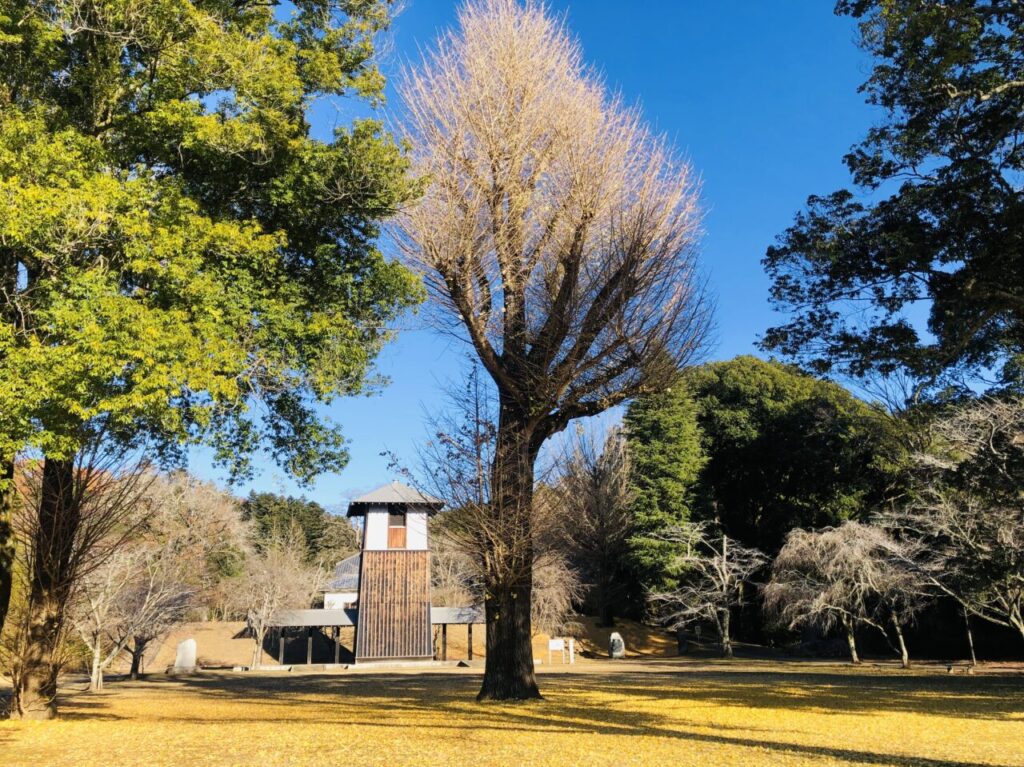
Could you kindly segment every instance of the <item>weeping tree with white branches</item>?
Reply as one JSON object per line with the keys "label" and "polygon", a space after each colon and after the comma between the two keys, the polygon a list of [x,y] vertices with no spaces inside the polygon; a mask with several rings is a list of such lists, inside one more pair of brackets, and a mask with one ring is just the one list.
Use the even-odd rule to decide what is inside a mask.
{"label": "weeping tree with white branches", "polygon": [[730,627],[732,609],[743,606],[745,589],[753,583],[752,578],[768,563],[768,557],[756,548],[746,547],[706,524],[689,524],[666,530],[658,536],[659,540],[671,544],[676,553],[671,562],[672,571],[681,573],[678,588],[671,591],[656,592],[649,596],[650,603],[673,630],[707,621],[713,623],[719,635],[721,652],[724,657],[733,657],[733,651]]}
{"label": "weeping tree with white branches", "polygon": [[[852,664],[860,663],[855,631],[862,626],[876,629],[900,656],[904,667],[909,667],[909,656],[902,629],[922,607],[927,597],[927,584],[905,563],[912,555],[908,549],[915,544],[896,540],[882,528],[849,521],[840,526],[815,530],[793,530],[773,562],[771,579],[764,590],[764,608],[786,627],[816,626],[825,631],[841,626],[847,641]],[[888,634],[891,627],[895,641]]]}
{"label": "weeping tree with white branches", "polygon": [[497,388],[499,416],[491,476],[490,528],[495,534],[485,558],[486,670],[478,700],[539,698],[531,650],[532,530],[535,461],[544,442],[576,418],[595,415],[630,398],[661,388],[702,351],[711,313],[695,263],[700,222],[696,178],[663,137],[652,134],[636,109],[625,106],[584,63],[580,46],[537,0],[469,0],[459,13],[457,29],[443,36],[400,85],[415,170],[429,182],[421,202],[403,216],[397,238],[409,262],[420,269],[435,300],[469,342]]}

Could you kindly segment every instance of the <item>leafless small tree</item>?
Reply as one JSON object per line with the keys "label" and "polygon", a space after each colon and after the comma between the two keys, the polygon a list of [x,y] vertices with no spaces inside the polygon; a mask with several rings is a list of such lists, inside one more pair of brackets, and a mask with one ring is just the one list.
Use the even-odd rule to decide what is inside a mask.
{"label": "leafless small tree", "polygon": [[877,630],[892,645],[886,626],[893,626],[903,664],[909,666],[909,657],[903,637],[902,625],[913,617],[924,599],[923,585],[914,572],[903,564],[906,555],[901,553],[903,545],[880,528],[850,521],[840,526],[816,531],[793,530],[773,562],[771,579],[764,591],[765,609],[790,629],[805,625],[816,625],[826,631],[840,625],[846,635],[852,663],[860,663],[854,631],[860,626],[868,626]]}
{"label": "leafless small tree", "polygon": [[147,490],[146,495],[152,511],[141,532],[144,537],[167,552],[166,561],[177,563],[175,568],[186,574],[184,582],[194,593],[196,607],[206,606],[208,613],[212,612],[211,605],[218,604],[224,617],[224,602],[238,589],[234,582],[240,575],[245,556],[249,550],[252,532],[252,525],[243,519],[238,499],[212,483],[203,481],[183,471],[157,476]]}
{"label": "leafless small tree", "polygon": [[902,506],[879,515],[878,523],[917,546],[907,552],[906,563],[939,594],[950,598],[958,604],[964,619],[972,664],[975,660],[970,624],[971,617],[1016,629],[1024,639],[1024,502],[1020,493],[1024,483],[1024,400],[1018,397],[982,398],[944,412],[931,424],[931,444],[916,457],[914,497]]}
{"label": "leafless small tree", "polygon": [[719,634],[721,651],[724,657],[732,657],[733,651],[730,628],[732,610],[743,605],[745,589],[753,583],[752,578],[768,563],[768,557],[757,549],[743,546],[705,524],[690,524],[666,530],[658,538],[671,544],[679,551],[672,563],[673,570],[681,573],[681,583],[676,590],[651,594],[649,600],[656,611],[676,630],[705,620],[714,623]]}
{"label": "leafless small tree", "polygon": [[131,617],[119,608],[120,602],[141,570],[140,561],[141,550],[126,547],[113,552],[100,567],[96,568],[78,583],[75,602],[70,611],[71,619],[80,637],[91,653],[90,674],[90,691],[103,690],[104,671],[123,652],[132,628],[126,623]]}
{"label": "leafless small tree", "polygon": [[614,626],[615,609],[623,597],[627,575],[625,562],[629,552],[629,540],[632,530],[630,467],[625,437],[619,428],[610,429],[603,440],[581,427],[557,460],[556,477],[552,483],[563,520],[563,538],[561,543],[583,580],[589,601],[597,608],[600,624],[604,626]]}
{"label": "leafless small tree", "polygon": [[497,387],[499,417],[491,472],[490,541],[486,554],[487,662],[479,699],[519,699],[539,696],[533,669],[530,616],[533,568],[535,463],[543,443],[574,419],[596,414],[665,383],[702,349],[709,315],[694,257],[700,228],[695,177],[663,138],[651,134],[638,113],[607,93],[602,81],[584,66],[580,47],[537,0],[468,0],[459,13],[458,29],[444,36],[400,85],[416,171],[430,182],[420,205],[406,212],[396,236],[409,262],[423,271],[428,287],[447,318],[454,319]]}
{"label": "leafless small tree", "polygon": [[193,575],[182,567],[187,563],[178,557],[180,553],[166,544],[162,547],[144,551],[139,575],[120,602],[120,608],[124,616],[123,625],[127,628],[125,644],[131,659],[130,678],[138,679],[141,673],[146,651],[155,641],[165,636],[187,619],[189,614],[196,607],[198,594]]}
{"label": "leafless small tree", "polygon": [[280,610],[308,608],[325,581],[325,573],[322,567],[307,564],[305,546],[301,530],[292,529],[276,535],[263,545],[262,550],[247,556],[241,586],[240,598],[246,608],[248,626],[254,642],[251,666],[260,668],[265,639],[275,614]]}

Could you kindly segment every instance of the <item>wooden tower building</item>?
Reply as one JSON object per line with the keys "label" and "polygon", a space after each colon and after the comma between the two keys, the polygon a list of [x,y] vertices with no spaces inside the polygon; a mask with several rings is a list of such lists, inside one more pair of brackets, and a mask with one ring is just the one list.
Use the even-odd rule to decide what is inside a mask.
{"label": "wooden tower building", "polygon": [[347,516],[363,518],[363,535],[358,584],[358,620],[356,624],[355,653],[356,662],[403,659],[429,659],[433,657],[431,617],[428,517],[442,508],[443,502],[394,481],[350,502]]}

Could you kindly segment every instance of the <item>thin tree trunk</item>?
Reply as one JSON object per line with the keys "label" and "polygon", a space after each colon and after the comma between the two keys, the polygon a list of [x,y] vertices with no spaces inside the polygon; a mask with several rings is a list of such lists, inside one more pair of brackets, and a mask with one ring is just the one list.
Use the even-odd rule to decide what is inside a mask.
{"label": "thin tree trunk", "polygon": [[975,667],[977,663],[973,639],[973,634],[970,623],[970,616],[966,607],[962,605],[962,613],[964,621],[966,636],[968,644],[971,667]]}
{"label": "thin tree trunk", "polygon": [[131,651],[131,666],[129,675],[131,680],[136,681],[139,679],[142,672],[142,664],[143,658],[148,642],[135,637]]}
{"label": "thin tree trunk", "polygon": [[[726,582],[726,586],[723,592],[723,596],[726,600],[723,609],[720,610],[721,618],[719,622],[721,635],[721,650],[724,657],[729,658],[733,658],[733,653],[730,634],[730,612],[728,600],[728,596],[729,590]],[[728,537],[723,534],[722,539],[721,562],[721,572],[725,578],[724,574],[728,573]]]}
{"label": "thin tree trunk", "polygon": [[525,419],[512,414],[509,406],[503,402],[500,414],[491,491],[491,518],[501,541],[485,553],[485,581],[486,657],[484,678],[477,700],[519,700],[540,698],[533,661],[531,614],[533,553],[531,535],[535,451],[532,442],[532,434]]}
{"label": "thin tree trunk", "polygon": [[849,619],[844,619],[843,624],[845,628],[851,659],[851,663],[856,664],[860,664],[860,659],[857,651],[854,627],[852,623]]}
{"label": "thin tree trunk", "polygon": [[897,619],[893,617],[891,622],[892,622],[897,639],[899,651],[901,659],[901,664],[902,668],[906,669],[910,668],[910,663],[909,654],[905,642],[904,636],[900,625]]}
{"label": "thin tree trunk", "polygon": [[103,671],[101,667],[101,644],[99,637],[95,637],[95,642],[93,647],[91,673],[90,676],[90,691],[94,692],[103,690]]}
{"label": "thin tree trunk", "polygon": [[615,623],[615,606],[611,597],[612,590],[605,579],[600,587],[599,602],[599,625],[602,627],[614,627]]}
{"label": "thin tree trunk", "polygon": [[721,635],[720,638],[722,655],[727,658],[733,658],[733,652],[730,633],[730,609],[727,607],[720,611],[721,617],[719,622]]}
{"label": "thin tree trunk", "polygon": [[265,631],[259,631],[253,630],[254,643],[251,667],[258,670],[262,664],[262,659],[263,645],[266,633]]}
{"label": "thin tree trunk", "polygon": [[71,571],[75,539],[78,530],[80,510],[73,496],[74,461],[45,458],[44,462],[37,528],[32,544],[35,548],[28,603],[26,641],[14,665],[13,677],[12,718],[27,719],[51,719],[57,715],[57,677],[61,667],[58,654],[63,637],[66,604],[73,576]]}
{"label": "thin tree trunk", "polygon": [[14,483],[14,459],[3,459],[0,465],[0,635],[2,633],[12,594],[14,553],[13,518],[16,490]]}

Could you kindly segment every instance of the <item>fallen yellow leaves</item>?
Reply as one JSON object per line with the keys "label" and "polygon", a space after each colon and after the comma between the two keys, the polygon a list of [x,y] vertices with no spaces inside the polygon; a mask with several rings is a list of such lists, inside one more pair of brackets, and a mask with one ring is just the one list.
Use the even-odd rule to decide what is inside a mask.
{"label": "fallen yellow leaves", "polygon": [[545,703],[477,705],[472,698],[480,681],[477,670],[445,670],[434,673],[214,674],[114,684],[98,696],[72,690],[63,700],[63,719],[48,723],[0,722],[0,754],[4,765],[262,765],[415,765],[472,767],[550,765],[806,765],[885,764],[907,766],[1024,765],[1024,677],[1008,675],[975,677],[853,669],[836,665],[748,663],[702,664],[690,661],[587,663],[572,671],[541,675]]}

